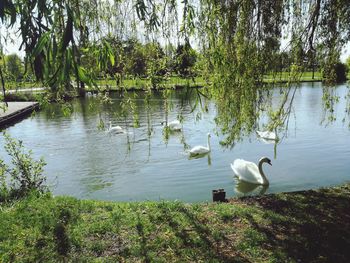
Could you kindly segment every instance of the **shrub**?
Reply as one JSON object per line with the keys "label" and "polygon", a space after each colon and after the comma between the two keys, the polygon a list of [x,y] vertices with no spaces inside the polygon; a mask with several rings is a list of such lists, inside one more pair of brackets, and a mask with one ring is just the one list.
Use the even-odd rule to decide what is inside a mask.
{"label": "shrub", "polygon": [[46,164],[42,158],[38,161],[33,159],[31,151],[26,152],[23,145],[22,141],[11,138],[6,132],[4,132],[5,144],[4,148],[11,158],[11,165],[6,164],[1,158],[0,161],[0,202],[23,197],[34,191],[41,193],[47,192],[48,188],[45,184],[45,178],[42,174],[43,172],[43,168]]}
{"label": "shrub", "polygon": [[347,68],[345,64],[340,62],[335,65],[336,79],[337,83],[341,83],[345,81],[346,81],[347,75]]}
{"label": "shrub", "polygon": [[347,68],[345,64],[340,62],[338,62],[333,65],[329,65],[323,69],[323,78],[326,79],[326,82],[332,82],[341,83],[345,81],[346,81],[347,75]]}

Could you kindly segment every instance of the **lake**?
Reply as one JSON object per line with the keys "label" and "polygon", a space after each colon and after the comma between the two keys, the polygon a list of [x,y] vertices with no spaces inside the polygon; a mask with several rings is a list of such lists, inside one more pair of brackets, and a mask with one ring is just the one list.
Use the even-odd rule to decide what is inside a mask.
{"label": "lake", "polygon": [[[12,137],[22,140],[27,149],[32,149],[36,158],[43,156],[47,163],[45,173],[54,195],[68,195],[84,199],[92,199],[126,201],[153,200],[181,200],[187,202],[212,201],[212,189],[224,188],[228,197],[252,194],[286,192],[331,186],[350,181],[350,131],[346,112],[348,88],[345,84],[336,87],[335,92],[340,100],[334,105],[333,120],[329,121],[325,112],[322,99],[324,89],[321,83],[302,83],[295,93],[289,116],[288,126],[278,135],[281,139],[277,144],[264,142],[258,138],[254,131],[246,134],[230,148],[219,144],[225,138],[215,120],[218,114],[216,102],[203,98],[206,104],[206,110],[194,105],[198,99],[198,94],[177,91],[170,94],[166,101],[161,92],[148,97],[149,104],[145,104],[146,93],[139,93],[131,99],[131,107],[124,106],[121,93],[112,93],[111,104],[100,104],[98,98],[92,96],[74,100],[72,104],[73,112],[69,115],[64,115],[59,107],[53,104],[32,116],[6,129]],[[270,182],[269,188],[239,183],[229,165],[237,157],[257,163],[262,156],[268,156],[272,161],[272,166],[265,165],[264,170]],[[211,153],[203,158],[191,159],[188,155],[188,148],[197,145],[206,145],[208,131],[211,133]],[[169,122],[181,115],[183,128],[182,132],[166,134],[161,123],[168,116]],[[127,129],[125,134],[110,134],[100,128],[101,120],[108,125],[108,121]],[[281,97],[280,88],[272,90],[272,104],[277,104]],[[262,113],[258,123],[260,127],[267,122],[266,114]],[[0,151],[2,157],[7,160],[3,146]],[[123,111],[130,114],[124,116],[119,112]],[[5,143],[1,135],[1,146]],[[138,123],[138,127],[134,128],[134,122]]]}

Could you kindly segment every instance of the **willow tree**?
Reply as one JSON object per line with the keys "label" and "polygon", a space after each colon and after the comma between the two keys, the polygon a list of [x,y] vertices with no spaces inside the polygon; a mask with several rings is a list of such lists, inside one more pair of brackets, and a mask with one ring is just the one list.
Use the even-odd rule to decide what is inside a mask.
{"label": "willow tree", "polygon": [[[111,34],[126,38],[133,36],[138,36],[139,22],[144,22],[143,27],[147,35],[161,31],[165,39],[169,38],[174,29],[179,38],[186,42],[193,38],[201,38],[201,51],[205,53],[213,72],[227,72],[230,76],[253,77],[258,81],[262,81],[262,75],[274,62],[274,54],[279,51],[282,37],[284,36],[289,38],[292,49],[300,49],[295,51],[295,63],[301,65],[303,61],[310,60],[317,48],[326,56],[325,69],[339,58],[340,49],[349,38],[350,22],[350,9],[347,0],[311,0],[307,1],[297,0],[228,0],[224,1],[210,0],[193,1],[189,0],[178,1],[138,0],[128,1],[118,0],[110,1],[82,0],[35,0],[31,1],[17,0],[3,0],[0,6],[0,16],[3,26],[18,29],[22,38],[22,48],[31,58],[38,79],[51,79],[50,84],[54,85],[56,80],[61,80],[62,71],[69,72],[67,62],[72,57],[72,75],[79,67],[79,54],[87,44],[96,41],[96,36]],[[234,67],[228,68],[227,64]],[[129,29],[125,26],[129,23]]]}
{"label": "willow tree", "polygon": [[[264,86],[262,82],[264,75],[273,72],[280,71],[278,60],[276,58],[283,46],[291,51],[292,63],[289,69],[290,73],[290,81],[296,81],[302,72],[315,58],[317,52],[321,53],[324,58],[324,74],[327,82],[335,81],[335,67],[339,59],[340,51],[345,42],[350,41],[350,5],[344,0],[317,0],[313,1],[289,0],[256,0],[234,1],[223,1],[201,0],[199,7],[198,25],[202,46],[202,51],[207,59],[207,66],[213,77],[214,95],[215,99],[219,101],[217,121],[227,135],[225,143],[230,144],[243,132],[251,132],[254,128],[262,100],[258,93],[263,91]],[[271,114],[271,121],[270,128],[274,128],[287,119],[288,110],[285,106],[286,99],[282,99],[279,109]],[[285,97],[292,95],[290,82],[286,84],[290,87],[285,92]]]}
{"label": "willow tree", "polygon": [[[263,79],[265,74],[281,71],[278,57],[282,48],[291,52],[290,79],[295,80],[306,67],[315,62],[316,57],[323,57],[322,66],[325,79],[329,83],[335,80],[335,66],[339,59],[341,47],[350,39],[350,6],[347,0],[177,0],[113,0],[98,1],[94,0],[2,0],[0,6],[0,16],[3,27],[18,29],[22,39],[21,49],[24,49],[38,79],[49,85],[55,94],[78,90],[83,94],[84,84],[93,85],[92,70],[85,57],[96,57],[92,60],[99,64],[98,71],[116,63],[115,53],[104,39],[109,36],[124,40],[136,38],[143,42],[150,42],[155,39],[161,39],[164,44],[185,44],[196,43],[196,47],[204,60],[202,72],[214,88],[212,93],[215,99],[220,101],[219,112],[230,112],[218,116],[217,121],[224,129],[236,131],[228,135],[230,142],[242,131],[251,131],[256,123],[257,114],[261,100],[256,88],[263,89]],[[282,115],[286,112],[281,109],[275,116]],[[71,85],[72,80],[76,81],[77,85]]]}

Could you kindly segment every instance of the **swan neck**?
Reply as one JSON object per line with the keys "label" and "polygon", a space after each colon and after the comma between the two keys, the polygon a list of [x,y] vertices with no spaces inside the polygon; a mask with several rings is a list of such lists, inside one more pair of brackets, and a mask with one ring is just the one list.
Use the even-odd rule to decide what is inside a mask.
{"label": "swan neck", "polygon": [[208,135],[207,142],[207,147],[209,150],[210,152],[211,148],[210,142],[210,138]]}
{"label": "swan neck", "polygon": [[269,182],[266,177],[263,171],[262,166],[264,162],[263,160],[260,160],[258,165],[259,171],[263,179],[263,183],[264,185],[268,185],[269,183]]}

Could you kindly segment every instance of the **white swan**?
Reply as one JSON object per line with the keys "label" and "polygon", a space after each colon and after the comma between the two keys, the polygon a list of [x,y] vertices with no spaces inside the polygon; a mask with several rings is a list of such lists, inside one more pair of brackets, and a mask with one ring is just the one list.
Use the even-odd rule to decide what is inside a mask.
{"label": "white swan", "polygon": [[[182,126],[179,120],[172,120],[174,121],[168,122],[167,127],[168,127],[170,131],[180,131],[182,130]],[[166,122],[164,121],[160,123],[163,125]]]}
{"label": "white swan", "polygon": [[109,127],[108,132],[111,133],[124,133],[123,127],[122,129],[120,126],[112,126],[112,122],[110,120],[109,122]]}
{"label": "white swan", "polygon": [[277,138],[276,134],[274,132],[266,131],[256,131],[256,132],[258,135],[260,137],[267,140],[276,140]]}
{"label": "white swan", "polygon": [[211,150],[210,142],[210,138],[211,136],[209,132],[207,135],[207,147],[203,146],[197,146],[193,147],[190,151],[190,155],[192,156],[204,154],[209,153]]}
{"label": "white swan", "polygon": [[259,162],[258,167],[255,163],[243,160],[244,159],[236,159],[231,166],[232,169],[237,176],[239,180],[240,180],[254,184],[269,185],[269,182],[264,173],[262,169],[262,164],[265,162],[271,165],[271,161],[268,157],[264,157],[259,160]]}

